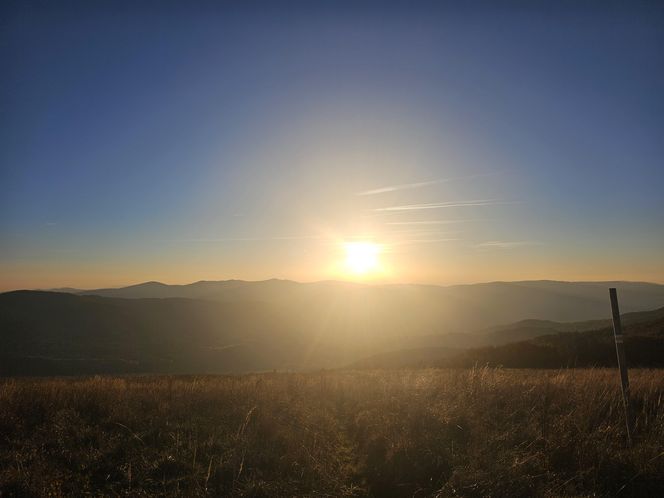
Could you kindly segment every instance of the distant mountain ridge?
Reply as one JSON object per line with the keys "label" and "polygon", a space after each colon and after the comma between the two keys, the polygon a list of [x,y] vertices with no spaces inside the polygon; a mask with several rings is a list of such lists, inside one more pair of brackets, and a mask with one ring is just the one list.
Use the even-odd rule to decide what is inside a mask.
{"label": "distant mountain ridge", "polygon": [[[557,322],[538,320],[526,320],[474,333],[443,335],[436,347],[412,347],[376,354],[351,364],[351,368],[398,368],[489,365],[522,368],[580,366],[612,366],[616,362],[613,342],[612,319],[608,319],[577,322]],[[650,311],[621,314],[621,320],[632,355],[631,360],[642,366],[664,366],[664,307]]]}
{"label": "distant mountain ridge", "polygon": [[175,286],[152,282],[124,288],[69,292],[17,291],[0,294],[0,340],[4,341],[0,357],[0,375],[29,374],[136,373],[142,372],[215,373],[281,369],[294,370],[341,367],[374,355],[423,350],[431,362],[438,352],[453,353],[461,349],[495,346],[548,334],[605,327],[610,313],[607,286],[616,285],[626,323],[664,311],[640,311],[664,306],[664,285],[630,283],[502,282],[464,286],[443,287],[420,285],[366,285],[343,282],[298,283],[289,281],[271,280],[259,282],[227,281]]}
{"label": "distant mountain ridge", "polygon": [[[373,285],[334,281],[303,283],[286,280],[272,279],[254,282],[238,280],[204,281],[181,285],[169,285],[154,281],[115,289],[73,290],[68,291],[77,294],[124,298],[182,298],[211,300],[221,302],[262,302],[292,310],[302,307],[314,311],[327,312],[328,304],[334,302],[347,307],[357,303],[408,317],[413,327],[422,333],[466,332],[526,319],[548,320],[566,322],[599,319],[609,316],[608,287],[618,287],[622,312],[645,311],[664,306],[664,285],[648,283],[611,281],[605,282],[583,282],[535,281],[495,282],[448,286],[409,284],[389,284]],[[348,310],[348,313],[362,315],[361,310]],[[401,322],[400,316],[394,316],[396,322]]]}
{"label": "distant mountain ridge", "polygon": [[[560,331],[553,333],[548,329],[541,329],[550,332],[529,339],[466,349],[430,348],[404,349],[371,356],[349,365],[350,368],[388,368],[472,367],[472,365],[513,368],[617,367],[615,347],[612,327],[606,326],[597,328],[580,331]],[[628,367],[664,368],[664,308],[652,312],[634,313],[624,321],[624,338]]]}

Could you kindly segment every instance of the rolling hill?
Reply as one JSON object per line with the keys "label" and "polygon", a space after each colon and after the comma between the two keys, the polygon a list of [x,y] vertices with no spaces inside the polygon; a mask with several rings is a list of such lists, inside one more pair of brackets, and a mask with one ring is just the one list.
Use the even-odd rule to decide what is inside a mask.
{"label": "rolling hill", "polygon": [[335,318],[343,316],[357,323],[376,320],[378,314],[385,318],[383,327],[400,329],[409,328],[412,335],[466,332],[527,319],[548,320],[562,322],[603,319],[609,316],[608,287],[618,287],[622,312],[645,311],[664,306],[664,285],[634,282],[569,282],[547,281],[497,282],[450,286],[414,285],[371,285],[331,281],[304,283],[273,279],[254,282],[237,280],[219,281],[202,281],[186,285],[169,285],[157,282],[149,282],[116,289],[68,290],[77,294],[122,298],[182,298],[211,300],[224,303],[247,302],[262,302],[289,312],[311,315],[314,322],[321,316],[330,316],[330,326],[335,327],[345,323],[334,323]]}
{"label": "rolling hill", "polygon": [[[626,322],[644,320],[643,309],[664,305],[664,285],[629,283],[518,282],[446,287],[418,285],[366,285],[338,282],[299,283],[277,280],[258,282],[229,281],[173,286],[152,282],[124,288],[87,291],[69,289],[65,292],[17,291],[0,294],[0,336],[4,345],[0,357],[0,374],[53,374],[167,372],[184,373],[337,368],[369,357],[409,350],[414,357],[420,349],[430,362],[442,355],[449,356],[461,349],[500,345],[551,333],[590,330],[609,323],[608,285],[618,286],[622,310],[634,312],[625,314]],[[570,316],[589,321],[571,323],[563,321]],[[494,325],[522,319],[510,325]]]}
{"label": "rolling hill", "polygon": [[[514,324],[513,328],[501,328],[500,332],[508,332],[507,337],[503,337],[501,342],[492,341],[496,336],[484,336],[484,344],[466,349],[436,348],[420,348],[392,351],[371,356],[349,365],[353,368],[391,368],[446,367],[499,366],[513,368],[617,367],[612,325],[609,320],[559,324],[544,322],[538,327],[531,324],[524,329],[522,323]],[[622,316],[628,365],[642,367],[664,367],[664,307],[653,311],[630,313]],[[520,335],[532,335],[528,340],[509,341],[505,339]]]}

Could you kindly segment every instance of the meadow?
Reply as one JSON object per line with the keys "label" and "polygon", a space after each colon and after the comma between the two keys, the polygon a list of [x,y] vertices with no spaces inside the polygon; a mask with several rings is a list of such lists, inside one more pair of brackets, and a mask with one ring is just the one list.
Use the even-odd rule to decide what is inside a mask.
{"label": "meadow", "polygon": [[634,444],[628,449],[618,372],[609,369],[519,370],[476,368],[374,371],[325,371],[314,373],[269,373],[238,376],[167,377],[145,376],[34,379],[5,379],[0,381],[0,496],[300,496],[447,497],[662,496],[664,492],[664,370],[632,370],[631,377],[635,424]]}

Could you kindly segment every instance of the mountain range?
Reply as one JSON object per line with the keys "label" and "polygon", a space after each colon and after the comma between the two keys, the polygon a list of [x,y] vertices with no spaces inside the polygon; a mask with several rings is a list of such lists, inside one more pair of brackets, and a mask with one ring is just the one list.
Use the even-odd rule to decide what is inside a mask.
{"label": "mountain range", "polygon": [[409,349],[443,348],[447,351],[498,345],[557,332],[589,330],[607,326],[610,313],[607,287],[617,287],[625,320],[645,320],[643,312],[664,306],[664,285],[626,282],[563,282],[547,281],[501,282],[446,287],[422,285],[367,285],[343,282],[300,283],[280,280],[253,282],[231,280],[215,282],[205,281],[187,285],[169,285],[153,282],[115,289],[57,289],[50,291],[16,291],[0,294],[0,336],[4,345],[0,357],[0,375],[163,372],[184,373],[330,368],[341,367],[374,355]]}
{"label": "mountain range", "polygon": [[217,281],[202,281],[185,285],[169,285],[158,282],[149,282],[121,288],[85,290],[67,289],[69,293],[131,299],[148,298],[181,298],[210,300],[223,303],[246,302],[264,303],[285,310],[298,310],[316,316],[329,315],[331,307],[346,315],[359,318],[376,318],[376,312],[387,318],[388,325],[397,323],[396,327],[432,333],[465,332],[530,318],[543,320],[572,321],[599,319],[609,316],[608,287],[618,287],[622,312],[650,310],[664,305],[664,285],[638,282],[575,282],[541,281],[499,282],[449,286],[417,285],[371,285],[333,281],[305,283],[274,279],[254,282],[237,280]]}
{"label": "mountain range", "polygon": [[[373,355],[351,364],[350,368],[388,369],[401,368],[496,366],[518,368],[613,367],[617,365],[612,319],[577,322],[558,322],[534,320],[527,320],[477,333],[469,333],[461,339],[455,338],[445,347],[411,348],[386,352]],[[628,365],[643,367],[664,367],[664,307],[652,311],[628,313],[621,316],[628,361]],[[464,347],[449,347],[455,343]]]}

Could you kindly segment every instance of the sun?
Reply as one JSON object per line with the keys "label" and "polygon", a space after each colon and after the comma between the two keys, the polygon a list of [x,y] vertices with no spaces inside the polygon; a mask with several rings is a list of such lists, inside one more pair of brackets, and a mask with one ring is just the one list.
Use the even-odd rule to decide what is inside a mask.
{"label": "sun", "polygon": [[379,255],[381,251],[381,246],[377,244],[369,242],[352,242],[343,244],[346,256],[345,264],[348,272],[357,275],[365,275],[379,269]]}

